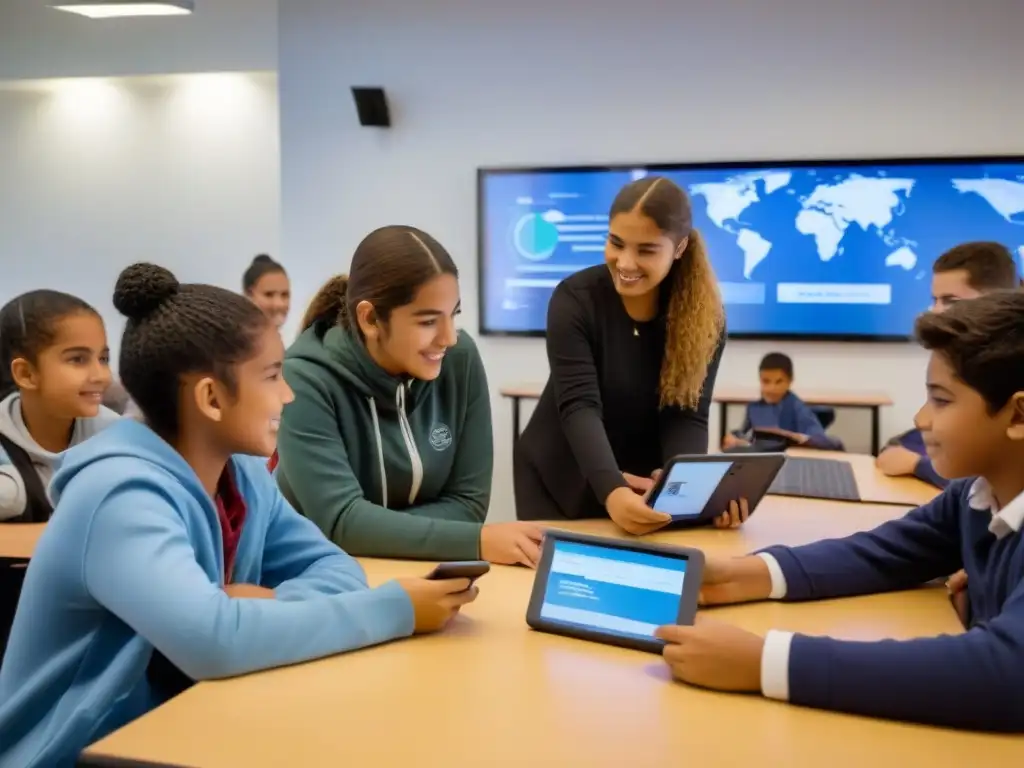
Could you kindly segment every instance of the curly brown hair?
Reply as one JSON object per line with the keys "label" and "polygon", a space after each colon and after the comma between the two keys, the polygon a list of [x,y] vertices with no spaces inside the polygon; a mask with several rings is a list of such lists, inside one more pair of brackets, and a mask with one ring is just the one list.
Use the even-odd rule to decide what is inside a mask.
{"label": "curly brown hair", "polygon": [[648,176],[622,187],[612,204],[609,217],[636,210],[649,218],[676,244],[687,241],[683,254],[674,263],[665,281],[668,298],[666,345],[660,376],[660,403],[662,407],[675,406],[692,409],[697,408],[710,365],[721,342],[725,325],[725,315],[714,271],[707,256],[703,239],[693,226],[691,203],[685,191],[666,177]]}

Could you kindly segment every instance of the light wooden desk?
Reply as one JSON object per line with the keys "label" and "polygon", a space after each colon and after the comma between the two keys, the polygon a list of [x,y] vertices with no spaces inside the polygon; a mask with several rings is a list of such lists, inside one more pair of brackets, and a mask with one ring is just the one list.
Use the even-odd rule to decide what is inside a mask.
{"label": "light wooden desk", "polygon": [[[876,456],[880,451],[881,446],[880,425],[880,407],[891,406],[893,402],[887,393],[875,391],[805,390],[801,388],[798,394],[807,405],[859,409],[866,409],[870,412],[872,452]],[[746,405],[761,398],[759,388],[720,386],[715,388],[713,395],[713,401],[719,404],[719,444],[723,442],[727,432],[727,410],[730,405]]]}
{"label": "light wooden desk", "polygon": [[0,561],[10,560],[15,561],[30,559],[35,547],[36,542],[44,529],[46,524],[6,524],[0,523]]}
{"label": "light wooden desk", "polygon": [[852,467],[862,502],[872,504],[893,504],[908,507],[915,507],[927,503],[941,493],[939,489],[914,477],[888,477],[875,466],[875,457],[866,455],[841,452],[832,452],[804,449],[788,449],[786,455],[795,457],[817,459],[831,459],[848,462]]}
{"label": "light wooden desk", "polygon": [[[905,766],[1020,765],[1024,760],[1024,740],[898,724],[798,708],[757,697],[716,694],[670,682],[666,666],[655,656],[530,631],[524,619],[533,577],[529,570],[499,566],[480,581],[481,595],[446,632],[297,666],[198,686],[93,746],[89,755],[151,760],[208,768],[303,766],[408,766],[450,768],[489,766],[662,767],[685,763],[709,766]],[[961,631],[942,589],[923,590],[812,604],[770,603],[715,609],[718,616],[759,633],[775,627],[868,640]],[[798,543],[869,528],[901,513],[893,507],[812,503],[805,500],[769,498],[741,531],[703,530],[652,537],[698,546],[713,554],[735,554],[773,542]],[[364,560],[371,583],[427,572],[429,563]],[[614,535],[610,521],[597,521],[571,526],[577,530]]]}

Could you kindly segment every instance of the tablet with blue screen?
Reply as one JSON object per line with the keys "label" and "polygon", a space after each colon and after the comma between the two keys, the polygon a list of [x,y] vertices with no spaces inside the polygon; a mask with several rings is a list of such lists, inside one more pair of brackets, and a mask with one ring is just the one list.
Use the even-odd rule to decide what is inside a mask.
{"label": "tablet with blue screen", "polygon": [[682,455],[672,458],[666,465],[648,496],[648,505],[654,509],[669,515],[674,526],[705,525],[729,508],[730,502],[746,499],[751,514],[767,492],[786,459],[783,453],[749,453],[742,454]]}
{"label": "tablet with blue screen", "polygon": [[545,534],[541,556],[527,613],[527,624],[537,630],[660,653],[664,643],[653,636],[657,627],[668,624],[692,624],[696,613],[704,560],[700,550],[581,535],[565,531],[549,530]]}

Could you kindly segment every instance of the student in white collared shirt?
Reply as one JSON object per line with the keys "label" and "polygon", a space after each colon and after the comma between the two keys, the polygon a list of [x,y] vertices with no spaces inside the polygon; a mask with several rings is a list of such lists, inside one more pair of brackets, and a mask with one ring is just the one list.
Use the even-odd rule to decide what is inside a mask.
{"label": "student in white collared shirt", "polygon": [[1024,542],[1024,292],[994,293],[917,319],[916,335],[931,354],[927,377],[928,399],[915,418],[936,470],[945,477],[959,477],[937,499],[871,531],[799,547],[772,547],[755,555],[726,560],[708,560],[702,594],[705,606],[770,598],[794,601],[842,597],[913,588],[963,568],[968,576],[967,633],[902,641],[854,642],[774,630],[762,637],[700,615],[694,627],[666,626],[657,631],[667,643],[664,654],[678,680],[710,688],[754,692],[796,704],[885,718],[988,731],[1024,732]]}

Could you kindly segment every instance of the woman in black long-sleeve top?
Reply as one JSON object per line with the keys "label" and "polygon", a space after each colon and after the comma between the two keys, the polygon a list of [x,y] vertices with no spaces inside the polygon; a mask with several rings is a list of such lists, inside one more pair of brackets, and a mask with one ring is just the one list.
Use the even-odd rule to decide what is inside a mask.
{"label": "woman in black long-sleeve top", "polygon": [[[668,517],[649,508],[640,494],[649,487],[653,473],[671,456],[707,452],[710,399],[724,343],[724,313],[716,281],[699,233],[693,229],[690,202],[685,192],[665,177],[647,177],[624,186],[611,206],[604,264],[585,269],[564,280],[552,294],[547,316],[547,347],[551,374],[537,407],[515,448],[514,471],[517,517],[532,521],[609,516],[630,533],[646,533],[668,523]],[[736,508],[715,520],[719,526],[738,525],[741,514]]]}

